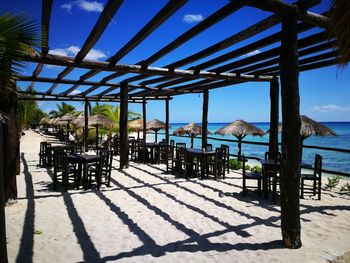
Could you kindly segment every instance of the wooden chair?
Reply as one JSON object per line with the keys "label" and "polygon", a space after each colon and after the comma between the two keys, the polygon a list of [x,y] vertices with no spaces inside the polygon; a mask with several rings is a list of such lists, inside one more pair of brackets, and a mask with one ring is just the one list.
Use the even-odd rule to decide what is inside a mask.
{"label": "wooden chair", "polygon": [[277,189],[277,185],[279,184],[279,172],[280,170],[278,166],[275,165],[279,162],[280,162],[282,157],[280,152],[265,152],[265,160],[274,160],[276,161],[274,165],[267,171],[266,171],[268,186],[269,191],[273,190],[270,188],[272,187]]}
{"label": "wooden chair", "polygon": [[[301,198],[304,198],[304,193],[311,193],[315,196],[316,195],[318,196],[318,200],[321,200],[321,187],[322,167],[322,157],[316,153],[315,157],[314,166],[314,173],[312,174],[301,174]],[[310,187],[306,188],[305,185],[306,187],[305,181],[312,181],[312,187]]]}
{"label": "wooden chair", "polygon": [[223,160],[224,164],[223,179],[225,179],[225,172],[229,173],[229,158],[230,160],[229,146],[224,144],[221,144],[221,148],[223,149]]}
{"label": "wooden chair", "polygon": [[93,181],[95,181],[97,185],[97,188],[100,189],[101,184],[106,184],[109,188],[110,186],[111,168],[112,166],[113,150],[103,149],[100,151],[99,157],[100,156],[99,160],[96,166],[93,165],[89,167],[88,175],[89,179],[89,183],[90,187]]}
{"label": "wooden chair", "polygon": [[42,142],[40,142],[39,160],[39,166],[46,166],[46,147],[48,143],[49,142],[44,141]]}
{"label": "wooden chair", "polygon": [[160,143],[159,141],[159,145],[157,149],[156,156],[156,163],[165,163],[167,162],[168,150],[168,146],[166,142],[165,141],[161,141]]}
{"label": "wooden chair", "polygon": [[213,149],[213,148],[212,144],[207,144],[206,147],[207,152],[208,151],[212,151]]}
{"label": "wooden chair", "polygon": [[224,174],[224,163],[223,154],[223,150],[221,147],[217,147],[215,151],[215,157],[211,159],[210,158],[207,162],[209,173],[213,174],[215,179],[215,180],[219,177],[224,177],[223,172]]}
{"label": "wooden chair", "polygon": [[69,184],[69,179],[73,179],[77,189],[79,188],[78,171],[75,165],[71,165],[68,163],[68,159],[67,154],[65,151],[61,150],[57,150],[54,152],[53,163],[53,189],[56,190],[56,185],[60,179],[64,187],[64,191],[67,191]]}
{"label": "wooden chair", "polygon": [[171,166],[171,172],[174,173],[176,172],[176,170],[180,171],[180,177],[181,175],[181,171],[182,159],[180,158],[184,157],[180,155],[180,151],[181,152],[183,148],[186,149],[186,144],[184,143],[176,143],[175,150],[175,151],[172,157]]}
{"label": "wooden chair", "polygon": [[[242,186],[242,190],[243,196],[245,196],[248,189],[249,188],[253,189],[257,189],[258,191],[259,196],[261,196],[262,188],[262,183],[263,177],[261,173],[252,172],[248,172],[247,174],[245,167],[245,163],[247,159],[242,155],[243,167],[243,175]],[[257,186],[247,186],[247,180],[252,180],[257,181]]]}

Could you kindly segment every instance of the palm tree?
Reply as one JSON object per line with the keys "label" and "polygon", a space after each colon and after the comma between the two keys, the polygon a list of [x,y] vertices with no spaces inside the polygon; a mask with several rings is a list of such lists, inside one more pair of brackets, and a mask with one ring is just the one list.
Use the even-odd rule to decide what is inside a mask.
{"label": "palm tree", "polygon": [[1,119],[6,115],[6,123],[1,123],[1,129],[3,141],[0,144],[0,151],[7,155],[0,154],[4,158],[0,164],[0,245],[0,256],[3,260],[3,262],[7,262],[5,227],[4,202],[8,200],[17,198],[16,176],[19,165],[19,148],[18,127],[16,121],[16,115],[17,97],[15,81],[15,73],[21,69],[24,65],[22,58],[24,54],[35,52],[33,47],[39,47],[39,26],[22,13],[8,13],[0,15],[0,105]]}
{"label": "palm tree", "polygon": [[56,104],[57,108],[58,108],[57,110],[53,110],[49,112],[49,116],[53,118],[61,117],[66,114],[68,113],[75,114],[76,112],[76,108],[73,106],[69,104],[63,102],[60,104]]}
{"label": "palm tree", "polygon": [[337,39],[338,61],[340,65],[346,66],[350,59],[350,37],[349,39],[350,31],[350,15],[349,17],[350,9],[350,4],[349,0],[333,0],[332,4],[332,8],[330,14],[330,23],[328,27],[328,33],[330,37],[336,37]]}

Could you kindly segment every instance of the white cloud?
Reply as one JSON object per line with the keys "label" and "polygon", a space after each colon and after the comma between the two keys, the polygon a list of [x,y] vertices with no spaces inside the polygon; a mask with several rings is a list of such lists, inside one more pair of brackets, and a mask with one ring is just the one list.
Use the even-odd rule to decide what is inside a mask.
{"label": "white cloud", "polygon": [[183,21],[186,23],[193,23],[201,21],[204,19],[202,15],[200,14],[186,14],[185,16],[184,14]]}
{"label": "white cloud", "polygon": [[66,3],[60,6],[63,10],[64,9],[69,13],[71,13],[72,8],[74,3],[72,2],[68,3]]}
{"label": "white cloud", "polygon": [[71,95],[75,95],[80,93],[83,91],[81,91],[77,89],[68,94]]}
{"label": "white cloud", "polygon": [[[50,50],[49,53],[50,54],[61,56],[70,56],[72,57],[77,55],[77,54],[80,50],[81,49],[77,46],[76,46],[73,45],[66,48],[58,48]],[[89,53],[86,55],[85,59],[94,60],[98,60],[107,57],[107,56],[103,51],[96,49],[91,49]]]}
{"label": "white cloud", "polygon": [[90,2],[85,0],[79,0],[75,2],[80,9],[90,12],[102,12],[103,10],[103,3],[98,3],[100,2],[94,1]]}
{"label": "white cloud", "polygon": [[103,3],[96,1],[78,0],[74,1],[65,3],[60,6],[63,10],[64,9],[69,13],[71,13],[74,6],[82,10],[89,12],[102,12],[103,10]]}
{"label": "white cloud", "polygon": [[312,108],[313,111],[324,112],[332,112],[339,111],[337,112],[344,111],[350,111],[350,106],[341,106],[330,104],[331,105],[314,106]]}
{"label": "white cloud", "polygon": [[256,55],[262,52],[259,50],[255,50],[253,51],[252,51],[248,53],[241,56],[242,57],[248,57]]}

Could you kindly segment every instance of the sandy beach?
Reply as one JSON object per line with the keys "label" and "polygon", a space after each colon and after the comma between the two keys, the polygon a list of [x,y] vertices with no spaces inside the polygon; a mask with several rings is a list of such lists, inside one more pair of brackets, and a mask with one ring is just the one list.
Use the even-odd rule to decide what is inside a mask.
{"label": "sandy beach", "polygon": [[52,180],[47,169],[38,167],[39,142],[46,138],[31,131],[27,131],[21,142],[21,173],[17,178],[19,194],[17,202],[6,207],[6,220],[8,243],[9,262],[112,262],[118,260],[124,262],[330,262],[350,250],[350,195],[339,193],[339,188],[323,192],[321,201],[308,198],[301,201],[302,249],[292,250],[283,248],[281,241],[280,218],[280,207],[267,200],[258,197],[257,193],[249,193],[245,198],[241,194],[242,174],[232,172],[223,180],[180,179],[165,173],[165,165],[147,165],[131,162],[129,168],[120,172],[118,158],[114,156],[111,187],[102,186],[100,190],[76,190],[70,189],[65,194],[60,186],[57,191],[52,191]]}

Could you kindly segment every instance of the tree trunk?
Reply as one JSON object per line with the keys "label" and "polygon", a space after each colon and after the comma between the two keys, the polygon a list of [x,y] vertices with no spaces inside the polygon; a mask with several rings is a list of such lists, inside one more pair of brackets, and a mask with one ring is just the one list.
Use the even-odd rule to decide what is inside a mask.
{"label": "tree trunk", "polygon": [[4,185],[4,173],[3,169],[4,165],[3,160],[4,160],[3,151],[3,128],[1,122],[0,123],[0,256],[1,262],[8,263],[7,254],[6,232],[5,210],[5,204]]}
{"label": "tree trunk", "polygon": [[299,110],[300,104],[298,82],[298,62],[297,29],[297,17],[288,15],[282,17],[282,28],[281,51],[280,59],[281,81],[282,115],[282,151],[281,174],[280,184],[281,192],[281,226],[283,241],[284,245],[289,248],[299,248],[302,246],[301,237],[300,214],[299,194],[300,180],[300,128],[301,124]]}
{"label": "tree trunk", "polygon": [[3,126],[3,152],[6,153],[3,161],[4,165],[3,169],[4,173],[5,202],[11,199],[17,199],[17,192],[16,175],[18,171],[19,142],[18,135],[18,129],[16,115],[17,95],[15,91],[16,87],[14,83],[11,90],[4,90],[5,84],[2,79],[0,90],[0,111],[7,115],[7,122]]}

